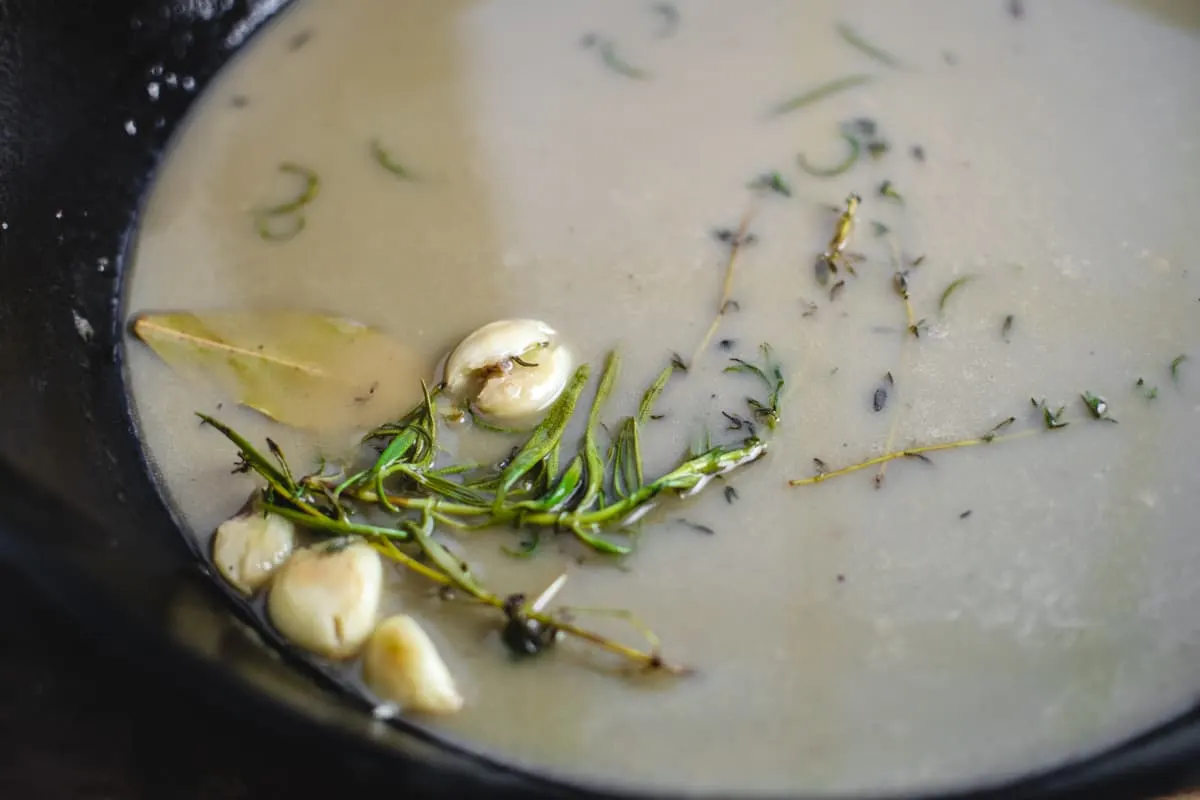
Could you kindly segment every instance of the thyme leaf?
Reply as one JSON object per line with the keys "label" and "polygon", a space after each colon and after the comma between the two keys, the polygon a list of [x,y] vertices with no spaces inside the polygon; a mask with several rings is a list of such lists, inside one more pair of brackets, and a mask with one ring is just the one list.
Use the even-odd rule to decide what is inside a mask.
{"label": "thyme leaf", "polygon": [[1001,338],[1007,343],[1011,343],[1011,335],[1015,320],[1013,313],[1005,316],[1005,317],[1001,326]]}
{"label": "thyme leaf", "polygon": [[877,191],[880,196],[900,204],[904,204],[904,198],[895,188],[891,180],[884,180],[879,186]]}

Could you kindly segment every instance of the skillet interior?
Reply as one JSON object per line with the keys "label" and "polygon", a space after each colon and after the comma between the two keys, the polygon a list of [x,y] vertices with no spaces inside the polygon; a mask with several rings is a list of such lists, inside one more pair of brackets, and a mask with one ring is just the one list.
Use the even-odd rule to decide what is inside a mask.
{"label": "skillet interior", "polygon": [[[131,424],[122,376],[119,287],[139,203],[170,136],[196,95],[177,91],[150,103],[144,85],[154,65],[195,77],[198,90],[281,3],[269,1],[170,3],[27,0],[0,4],[0,75],[5,75],[0,132],[0,218],[8,226],[1,231],[0,360],[0,454],[5,515],[0,551],[30,568],[44,586],[128,652],[142,652],[154,668],[185,670],[191,681],[280,723],[306,722],[309,731],[345,745],[344,751],[394,764],[398,750],[416,786],[454,779],[474,787],[517,788],[521,780],[466,756],[450,754],[412,735],[376,726],[353,703],[294,680],[294,672],[268,659],[222,657],[211,632],[187,642],[187,652],[167,640],[171,606],[186,576],[196,576],[196,562],[148,476]],[[1181,781],[1183,758],[1200,751],[1200,715],[1195,714],[1106,758],[1003,791],[1002,796],[1041,796],[1070,790],[1095,797],[1101,782],[1117,797],[1145,778],[1164,790]],[[222,629],[237,630],[219,591],[202,580],[195,596],[198,613]]]}

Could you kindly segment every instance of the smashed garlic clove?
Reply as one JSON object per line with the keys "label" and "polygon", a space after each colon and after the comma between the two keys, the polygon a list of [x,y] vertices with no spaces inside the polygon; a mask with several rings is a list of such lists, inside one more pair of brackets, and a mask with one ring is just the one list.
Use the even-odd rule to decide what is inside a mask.
{"label": "smashed garlic clove", "polygon": [[545,409],[555,401],[570,379],[573,365],[571,356],[567,348],[557,345],[552,346],[535,354],[534,366],[517,365],[508,374],[492,378],[484,383],[475,400],[475,406],[483,413],[492,417],[516,418],[536,413]]}
{"label": "smashed garlic clove", "polygon": [[572,369],[572,359],[568,350],[556,341],[556,331],[544,323],[534,319],[496,321],[483,326],[466,337],[450,355],[445,366],[445,385],[449,394],[474,405],[483,413],[491,417],[518,418],[542,411],[556,399],[568,382]]}
{"label": "smashed garlic clove", "polygon": [[269,591],[267,609],[271,621],[284,637],[309,651],[333,658],[346,658],[354,655],[371,635],[381,598],[383,581],[383,564],[378,553],[364,542],[341,539],[296,551],[277,573]]}
{"label": "smashed garlic clove", "polygon": [[463,702],[450,673],[432,641],[416,620],[406,615],[398,615],[387,618],[379,624],[366,647],[363,657],[363,676],[368,685],[382,698],[399,704],[403,710],[432,714],[447,714],[456,712],[462,708]]}
{"label": "smashed garlic clove", "polygon": [[223,522],[216,530],[212,544],[212,557],[215,567],[225,580],[245,595],[251,595],[267,582],[292,553],[295,546],[295,526],[291,521],[278,515],[250,510]]}

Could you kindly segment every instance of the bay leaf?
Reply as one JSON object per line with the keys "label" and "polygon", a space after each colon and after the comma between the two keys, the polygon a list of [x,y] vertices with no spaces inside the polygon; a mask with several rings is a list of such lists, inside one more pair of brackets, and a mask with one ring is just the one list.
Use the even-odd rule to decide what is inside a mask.
{"label": "bay leaf", "polygon": [[301,311],[263,310],[222,310],[201,312],[140,313],[132,323],[133,333],[175,371],[189,379],[207,381],[237,401],[281,423],[313,431],[334,432],[374,426],[403,412],[419,399],[423,362],[416,352],[379,330],[348,319]]}

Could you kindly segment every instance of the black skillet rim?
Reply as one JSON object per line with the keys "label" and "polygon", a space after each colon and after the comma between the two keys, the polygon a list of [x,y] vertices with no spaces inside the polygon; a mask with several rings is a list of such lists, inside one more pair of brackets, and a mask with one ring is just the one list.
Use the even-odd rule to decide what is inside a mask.
{"label": "black skillet rim", "polygon": [[[132,433],[134,421],[122,381],[123,309],[119,302],[120,273],[136,224],[136,211],[170,135],[213,74],[285,4],[262,0],[200,0],[191,6],[212,9],[210,18],[172,16],[170,2],[41,0],[43,8],[18,0],[0,5],[0,32],[8,22],[19,45],[24,19],[36,34],[60,37],[59,46],[95,30],[113,38],[107,57],[123,53],[129,57],[110,85],[118,102],[100,114],[105,133],[92,136],[85,129],[51,141],[40,173],[34,159],[0,161],[1,172],[19,176],[7,192],[0,194],[0,219],[21,220],[19,231],[0,239],[19,243],[26,229],[34,232],[22,242],[33,255],[71,261],[68,269],[82,273],[100,258],[110,258],[110,272],[100,279],[89,269],[57,298],[88,320],[106,320],[85,356],[107,373],[92,388],[122,416],[123,456],[133,449],[162,521],[171,513],[162,503]],[[351,760],[369,759],[381,773],[403,756],[369,737],[321,724],[296,709],[256,691],[242,681],[166,639],[160,629],[129,617],[79,565],[37,543],[35,509],[62,503],[38,490],[39,481],[14,473],[2,481],[11,519],[0,521],[0,556],[22,567],[65,610],[89,628],[120,633],[124,653],[136,652],[190,677],[185,683],[235,708],[254,708],[275,725],[327,742],[333,737]],[[1200,754],[1200,710],[1196,710],[1110,751],[1039,776],[960,794],[933,795],[941,800],[956,798],[1087,796],[1137,797],[1151,788],[1164,792],[1179,786],[1188,764]],[[521,791],[543,795],[597,796],[598,788],[562,784],[497,763],[416,729],[407,732],[453,754],[450,764],[431,767],[422,775],[409,775],[427,790],[445,779],[447,787],[472,784],[493,794]],[[40,55],[19,50],[16,62],[5,59],[13,53],[0,50],[0,67],[15,65],[15,74],[31,81],[18,87],[17,122],[0,140],[19,157],[39,153],[19,138],[37,128],[20,117],[35,90],[55,90],[38,71]],[[196,92],[180,91],[155,102],[145,93],[146,83],[162,60],[171,60],[173,72],[192,76]],[[20,194],[46,175],[50,185],[65,172],[90,202],[81,207],[59,198]],[[83,161],[72,147],[99,147],[98,152],[116,152],[117,165]],[[55,220],[74,220],[87,235],[64,234],[45,220],[56,203]],[[16,246],[7,254],[0,248],[0,266],[7,277],[22,247]],[[59,74],[81,81],[86,77],[59,63]],[[0,454],[9,463],[15,448],[5,445]],[[85,518],[79,521],[81,530],[95,523]],[[78,401],[92,401],[85,387]],[[33,201],[20,209],[13,199]],[[62,336],[63,319],[52,330]],[[136,500],[149,499],[143,487]],[[39,206],[40,217],[27,212]]]}

